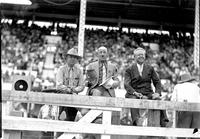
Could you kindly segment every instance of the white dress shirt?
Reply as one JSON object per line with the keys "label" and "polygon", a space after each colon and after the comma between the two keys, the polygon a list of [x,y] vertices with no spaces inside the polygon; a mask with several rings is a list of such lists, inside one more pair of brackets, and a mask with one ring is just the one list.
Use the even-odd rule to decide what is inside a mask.
{"label": "white dress shirt", "polygon": [[172,99],[170,100],[174,101],[183,102],[200,103],[200,89],[196,84],[189,82],[185,82],[180,84],[175,85],[174,90],[172,94]]}
{"label": "white dress shirt", "polygon": [[137,63],[137,66],[140,76],[142,76],[143,66],[144,64],[141,65]]}

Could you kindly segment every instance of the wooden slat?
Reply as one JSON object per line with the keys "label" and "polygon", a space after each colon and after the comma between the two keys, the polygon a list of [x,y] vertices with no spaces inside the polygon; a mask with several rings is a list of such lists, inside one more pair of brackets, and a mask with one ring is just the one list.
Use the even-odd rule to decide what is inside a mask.
{"label": "wooden slat", "polygon": [[[98,116],[103,112],[99,110],[90,110],[87,114],[78,121],[78,123],[84,123],[82,124],[86,123],[90,123],[91,122]],[[64,133],[57,139],[72,139],[75,135],[74,134]]]}
{"label": "wooden slat", "polygon": [[194,103],[174,102],[167,101],[151,100],[144,100],[134,99],[116,98],[91,96],[71,95],[63,94],[59,94],[47,93],[49,94],[38,92],[27,92],[29,93],[21,92],[14,92],[6,90],[2,90],[2,98],[3,100],[12,101],[16,101],[33,103],[46,104],[50,104],[62,106],[69,105],[86,106],[101,107],[128,108],[136,108],[157,109],[161,109],[185,111],[200,111],[200,103]]}
{"label": "wooden slat", "polygon": [[[105,125],[109,125],[107,126],[111,125],[111,121],[112,113],[111,111],[105,111],[103,112],[103,116],[102,123]],[[101,135],[101,139],[111,139],[111,136],[109,135]]]}
{"label": "wooden slat", "polygon": [[2,118],[2,127],[5,131],[5,129],[12,130],[21,130],[42,131],[54,131],[59,132],[80,133],[89,133],[94,134],[115,135],[126,135],[147,136],[157,136],[176,137],[187,137],[200,138],[200,132],[193,134],[193,129],[177,128],[171,128],[151,127],[147,127],[127,126],[107,125],[98,124],[86,123],[82,124],[77,122],[58,121],[52,120],[37,119],[16,117],[7,116]]}

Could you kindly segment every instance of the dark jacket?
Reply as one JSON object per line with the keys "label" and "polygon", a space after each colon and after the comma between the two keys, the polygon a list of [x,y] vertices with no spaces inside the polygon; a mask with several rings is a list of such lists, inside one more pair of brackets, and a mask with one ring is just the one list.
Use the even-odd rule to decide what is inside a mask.
{"label": "dark jacket", "polygon": [[151,99],[153,92],[154,94],[151,84],[152,81],[155,88],[155,93],[159,93],[161,96],[161,83],[158,75],[152,66],[148,65],[149,64],[144,63],[142,75],[142,77],[140,76],[137,65],[135,62],[132,66],[127,69],[126,68],[125,74],[125,78],[124,85],[127,92],[126,96],[128,95],[132,95],[134,91],[135,92],[141,93],[146,96],[150,99]]}

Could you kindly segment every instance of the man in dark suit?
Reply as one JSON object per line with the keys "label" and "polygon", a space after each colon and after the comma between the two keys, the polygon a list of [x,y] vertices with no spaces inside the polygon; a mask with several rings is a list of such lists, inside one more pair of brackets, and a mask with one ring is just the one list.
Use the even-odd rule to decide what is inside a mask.
{"label": "man in dark suit", "polygon": [[[127,92],[125,96],[126,98],[141,99],[158,99],[161,95],[161,83],[158,75],[155,71],[154,68],[146,63],[145,62],[145,58],[146,53],[144,49],[139,47],[140,48],[135,49],[134,52],[135,63],[133,65],[126,69],[125,73],[125,77],[124,86]],[[140,125],[139,123],[139,119],[141,118],[139,113],[139,109],[131,108],[131,116],[133,124],[134,125]],[[152,81],[155,88],[155,92],[153,91],[152,86]]]}

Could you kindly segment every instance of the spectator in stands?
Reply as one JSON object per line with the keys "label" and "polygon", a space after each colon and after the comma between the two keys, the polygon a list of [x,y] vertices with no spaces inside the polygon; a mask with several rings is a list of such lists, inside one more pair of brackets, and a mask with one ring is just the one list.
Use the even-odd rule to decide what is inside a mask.
{"label": "spectator in stands", "polygon": [[[191,77],[192,76],[188,73],[187,73],[180,75],[180,79],[178,83],[179,84],[176,84],[173,91],[171,100],[173,101],[184,102],[195,103],[199,103],[200,101],[200,89],[196,83],[195,78]],[[177,112],[177,118],[176,127],[179,128],[200,128],[200,119],[199,121],[200,116],[200,112],[195,112],[183,111],[179,111],[181,112]],[[182,139],[184,138],[179,138]]]}
{"label": "spectator in stands", "polygon": [[[56,77],[56,88],[67,94],[73,94],[75,95],[83,91],[84,89],[84,80],[83,73],[80,67],[81,66],[77,64],[77,62],[80,57],[78,54],[78,50],[75,46],[74,48],[71,48],[67,53],[65,50],[63,55],[65,60],[66,60],[66,64],[65,65],[60,67],[58,70]],[[72,107],[66,107],[60,106],[59,115],[64,111],[66,112],[66,121],[74,121],[77,113],[77,109]]]}
{"label": "spectator in stands", "polygon": [[[125,73],[125,77],[124,86],[127,92],[125,96],[126,98],[141,99],[160,99],[161,93],[161,83],[158,75],[152,66],[151,66],[145,62],[146,55],[146,51],[142,48],[140,47],[134,50],[135,63],[133,63],[130,67],[126,69]],[[131,108],[131,114],[133,125],[137,126],[137,125],[141,126],[144,124],[143,119],[140,114],[140,110],[139,109]],[[154,93],[151,84],[152,80],[155,88],[155,92]],[[164,114],[163,110],[162,112],[163,114],[160,115],[166,116],[166,113]]]}

